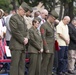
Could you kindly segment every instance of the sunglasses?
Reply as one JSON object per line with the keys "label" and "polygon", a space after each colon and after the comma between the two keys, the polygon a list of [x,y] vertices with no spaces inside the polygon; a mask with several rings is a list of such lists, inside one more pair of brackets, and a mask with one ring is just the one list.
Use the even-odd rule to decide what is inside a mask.
{"label": "sunglasses", "polygon": [[44,15],[47,16],[49,15]]}

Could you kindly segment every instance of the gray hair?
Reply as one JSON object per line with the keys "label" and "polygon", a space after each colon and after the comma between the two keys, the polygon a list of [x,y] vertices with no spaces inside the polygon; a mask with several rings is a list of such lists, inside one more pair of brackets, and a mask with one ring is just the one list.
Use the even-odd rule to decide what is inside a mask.
{"label": "gray hair", "polygon": [[72,23],[75,23],[76,22],[76,18],[75,16],[72,20]]}

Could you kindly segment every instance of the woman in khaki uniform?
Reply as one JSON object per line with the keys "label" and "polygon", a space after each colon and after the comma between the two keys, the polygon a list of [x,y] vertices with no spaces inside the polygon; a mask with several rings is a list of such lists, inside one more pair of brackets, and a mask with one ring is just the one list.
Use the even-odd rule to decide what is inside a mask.
{"label": "woman in khaki uniform", "polygon": [[32,21],[32,25],[33,25],[29,30],[29,34],[30,38],[29,43],[28,52],[30,56],[30,60],[29,69],[29,74],[27,75],[40,75],[41,59],[41,53],[43,52],[42,41],[41,37],[37,28],[38,27],[41,20],[39,19],[41,18],[36,18]]}

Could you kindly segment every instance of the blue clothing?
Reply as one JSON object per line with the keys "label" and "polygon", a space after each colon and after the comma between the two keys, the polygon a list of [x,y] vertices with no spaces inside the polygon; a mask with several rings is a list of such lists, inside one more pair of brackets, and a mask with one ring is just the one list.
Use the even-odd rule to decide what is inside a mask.
{"label": "blue clothing", "polygon": [[59,65],[57,69],[57,73],[63,72],[67,72],[68,64],[67,60],[67,56],[68,46],[60,46],[60,49],[58,53],[58,65]]}

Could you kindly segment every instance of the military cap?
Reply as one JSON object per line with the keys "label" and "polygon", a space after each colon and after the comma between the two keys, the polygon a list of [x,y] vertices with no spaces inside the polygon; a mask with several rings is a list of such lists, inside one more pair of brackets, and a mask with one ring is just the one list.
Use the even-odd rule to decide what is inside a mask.
{"label": "military cap", "polygon": [[58,18],[58,15],[56,11],[54,10],[52,10],[50,14],[56,18]]}
{"label": "military cap", "polygon": [[31,8],[29,5],[29,11],[32,12],[33,12],[32,6]]}
{"label": "military cap", "polygon": [[41,20],[39,17],[35,17],[37,18],[34,18],[34,20],[38,21],[40,24]]}
{"label": "military cap", "polygon": [[27,3],[23,2],[21,5],[21,6],[27,13],[28,9],[30,11],[34,11],[32,9]]}

